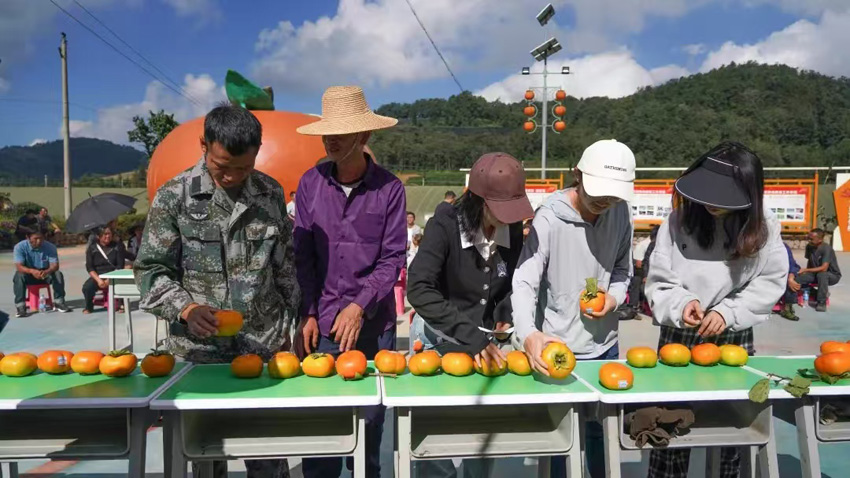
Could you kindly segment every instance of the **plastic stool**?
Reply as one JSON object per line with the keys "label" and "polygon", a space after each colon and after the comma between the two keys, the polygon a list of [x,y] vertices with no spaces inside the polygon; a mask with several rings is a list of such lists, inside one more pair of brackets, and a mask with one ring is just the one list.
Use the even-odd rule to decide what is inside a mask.
{"label": "plastic stool", "polygon": [[[93,305],[95,306],[107,308],[108,307],[109,293],[109,287],[103,289],[99,289],[100,294],[98,297],[97,293],[93,299]],[[115,311],[119,310],[121,305],[121,299],[115,299]]]}
{"label": "plastic stool", "polygon": [[53,306],[52,290],[48,284],[35,284],[27,286],[27,305],[30,310],[37,311],[39,307],[40,291],[42,289],[47,289],[46,306],[52,308]]}

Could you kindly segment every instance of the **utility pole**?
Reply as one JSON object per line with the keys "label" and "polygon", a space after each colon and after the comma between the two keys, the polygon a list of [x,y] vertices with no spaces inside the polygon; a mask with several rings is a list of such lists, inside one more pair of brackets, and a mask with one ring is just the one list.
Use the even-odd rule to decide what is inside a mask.
{"label": "utility pole", "polygon": [[547,123],[548,119],[548,94],[547,79],[548,73],[547,68],[548,56],[544,56],[543,83],[543,92],[542,131],[541,164],[541,179],[545,180],[546,178],[547,141],[547,133],[548,127]]}
{"label": "utility pole", "polygon": [[61,41],[59,50],[62,66],[62,76],[63,116],[63,138],[64,142],[63,153],[64,179],[64,211],[66,220],[69,216],[70,218],[72,201],[71,197],[70,164],[70,159],[69,144],[70,140],[69,131],[69,114],[68,91],[67,62],[67,44],[66,35],[63,31],[61,35]]}

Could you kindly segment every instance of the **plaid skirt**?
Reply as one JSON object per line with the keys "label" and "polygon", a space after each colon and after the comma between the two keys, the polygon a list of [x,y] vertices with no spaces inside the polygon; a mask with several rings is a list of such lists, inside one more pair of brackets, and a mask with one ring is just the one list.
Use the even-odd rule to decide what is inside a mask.
{"label": "plaid skirt", "polygon": [[728,344],[738,345],[746,349],[750,356],[755,355],[753,332],[752,328],[748,328],[740,331],[732,331],[727,329],[722,333],[716,336],[708,337],[702,337],[697,334],[698,328],[679,328],[667,326],[661,326],[658,348],[669,343],[681,343],[689,348],[702,343],[714,343],[718,346]]}
{"label": "plaid skirt", "polygon": [[[658,348],[669,343],[680,343],[690,348],[696,345],[707,342],[719,345],[731,344],[738,345],[746,349],[750,356],[755,354],[752,328],[735,332],[727,329],[719,335],[705,338],[697,335],[697,328],[689,328],[683,329],[661,325]],[[648,478],[687,478],[688,473],[690,453],[690,449],[653,449],[650,454]],[[721,447],[720,471],[719,475],[723,478],[738,478],[740,474],[740,454],[738,449],[733,447]]]}

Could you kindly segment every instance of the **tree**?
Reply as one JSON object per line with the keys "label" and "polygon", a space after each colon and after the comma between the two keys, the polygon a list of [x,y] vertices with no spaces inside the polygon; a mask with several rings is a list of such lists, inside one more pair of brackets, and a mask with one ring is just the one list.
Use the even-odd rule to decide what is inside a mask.
{"label": "tree", "polygon": [[142,145],[149,159],[158,145],[172,130],[180,124],[174,119],[174,114],[166,114],[163,109],[156,113],[149,111],[149,117],[147,120],[139,116],[135,116],[132,118],[135,128],[127,132],[130,143],[138,143]]}

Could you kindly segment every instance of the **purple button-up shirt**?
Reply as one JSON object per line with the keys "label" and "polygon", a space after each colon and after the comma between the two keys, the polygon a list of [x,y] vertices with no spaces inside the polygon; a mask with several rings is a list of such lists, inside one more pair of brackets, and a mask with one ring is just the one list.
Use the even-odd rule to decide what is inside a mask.
{"label": "purple button-up shirt", "polygon": [[298,281],[302,291],[301,317],[313,316],[317,317],[321,334],[327,338],[339,312],[353,302],[365,309],[361,337],[377,336],[395,326],[395,299],[392,291],[405,261],[407,236],[406,231],[406,201],[404,187],[399,179],[373,162],[367,155],[367,169],[361,183],[353,189],[348,197],[334,177],[335,163],[329,162],[318,165],[304,174],[300,181],[296,198],[296,225],[294,233],[295,257]]}

